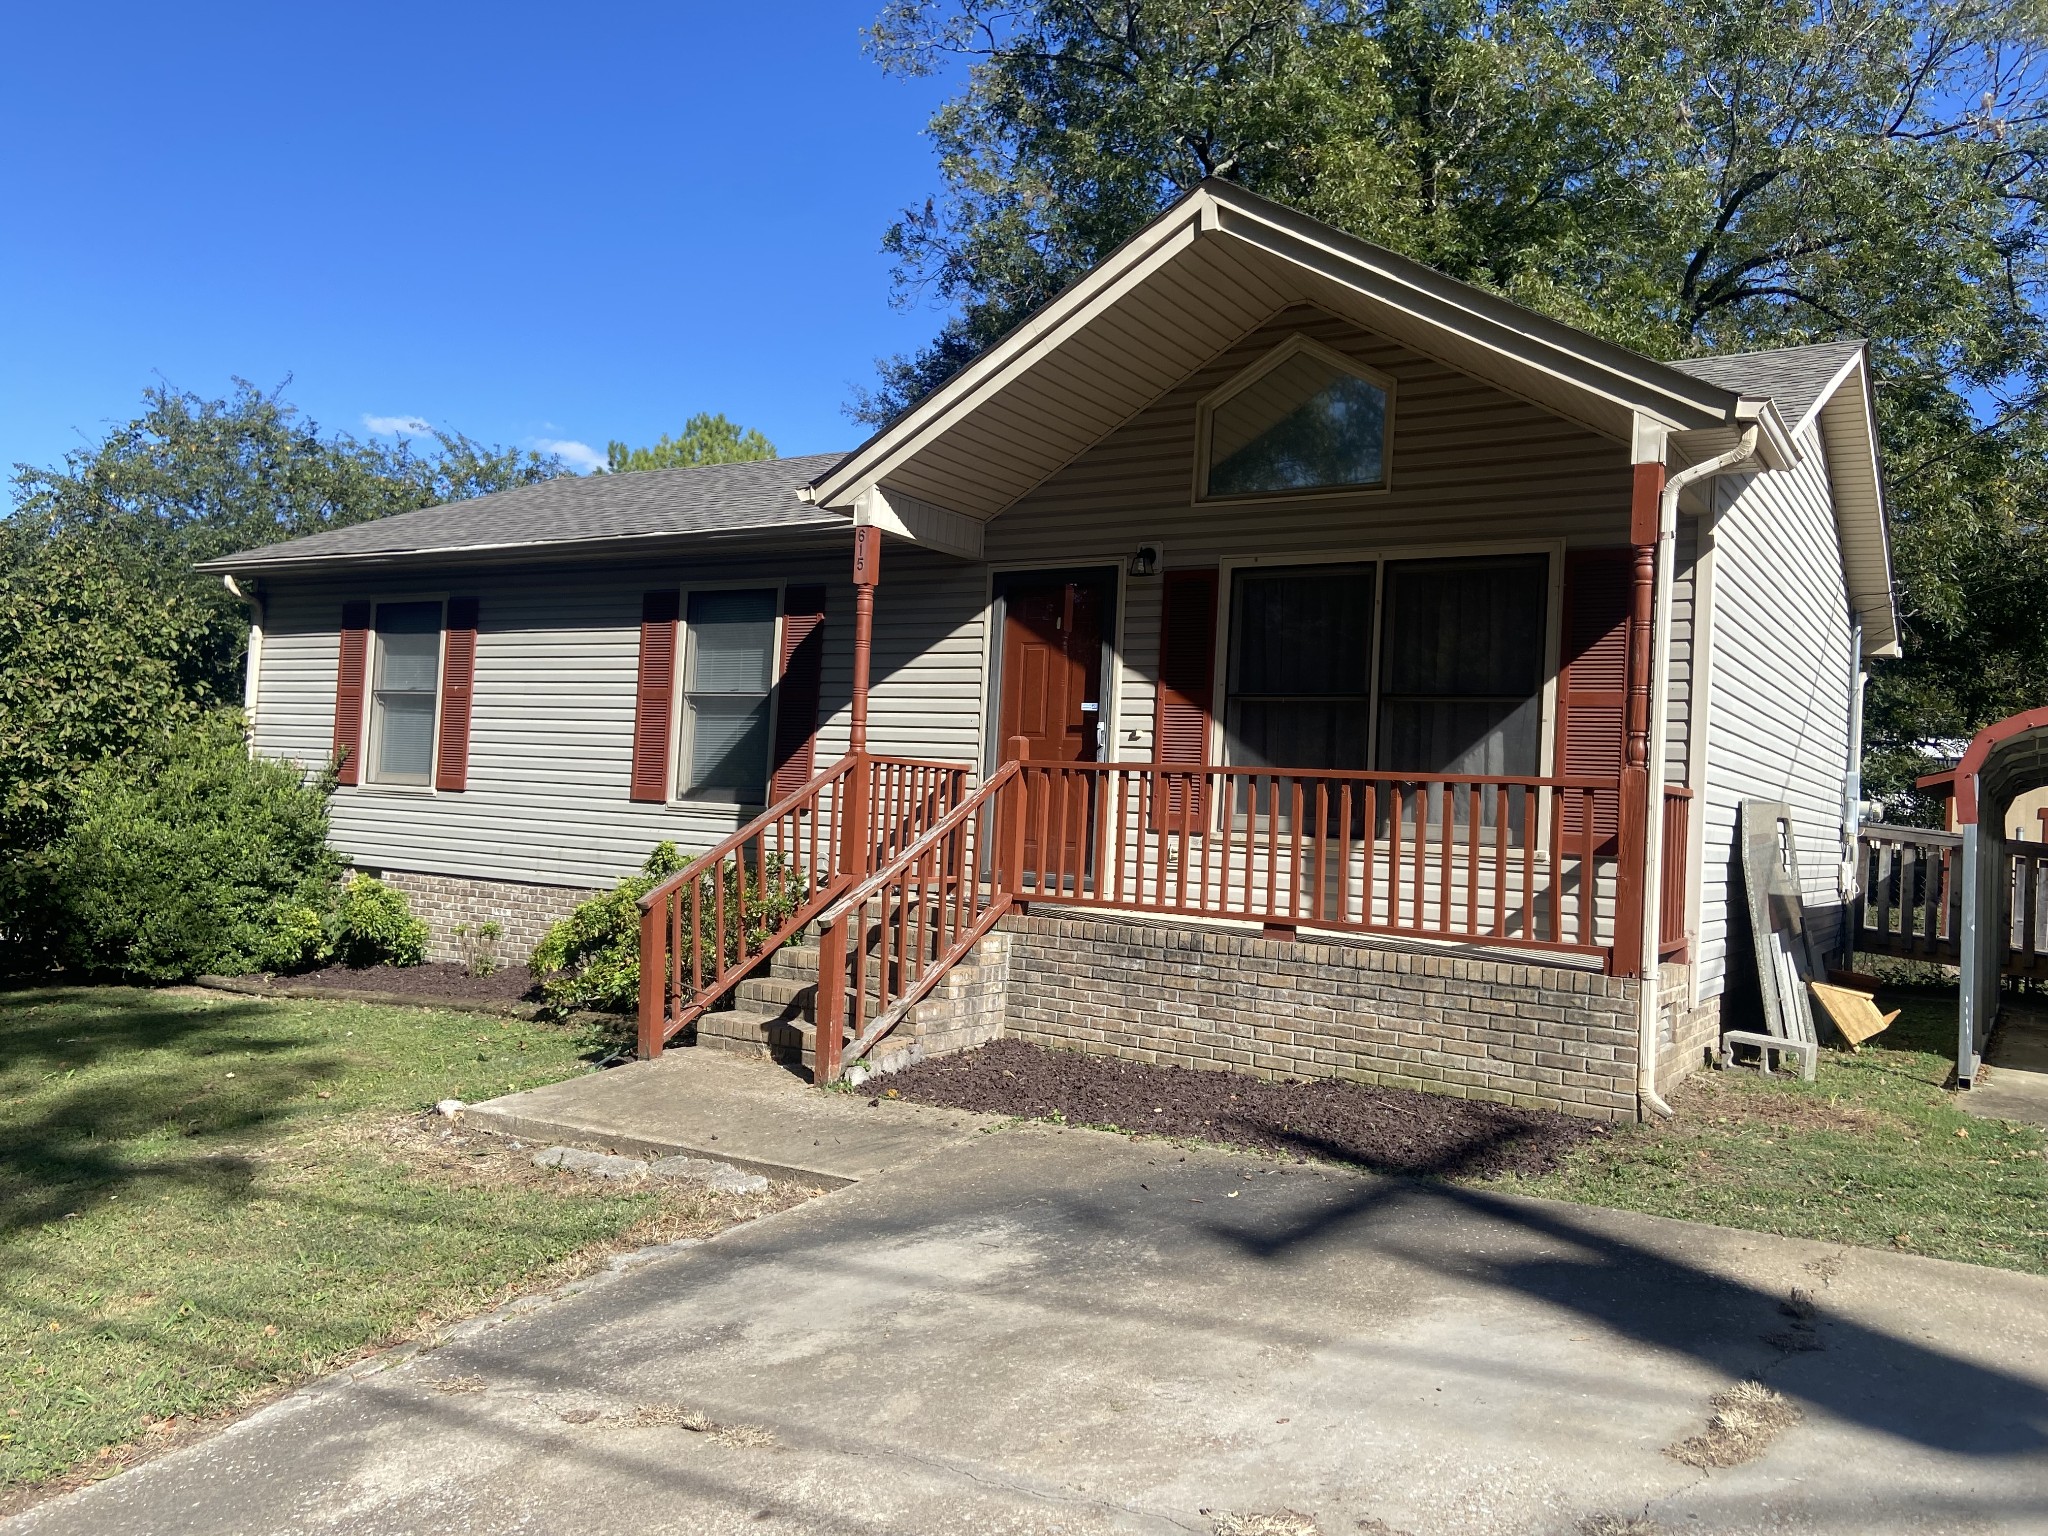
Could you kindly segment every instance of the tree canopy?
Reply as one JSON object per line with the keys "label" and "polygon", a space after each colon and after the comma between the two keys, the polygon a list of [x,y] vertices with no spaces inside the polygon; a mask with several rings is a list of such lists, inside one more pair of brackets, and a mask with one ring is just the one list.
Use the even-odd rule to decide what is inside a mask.
{"label": "tree canopy", "polygon": [[62,836],[80,784],[94,765],[147,746],[241,696],[240,668],[249,623],[245,608],[217,579],[192,570],[197,560],[469,496],[535,482],[563,472],[558,459],[479,445],[458,434],[439,434],[428,451],[323,433],[277,392],[239,382],[227,398],[209,399],[162,384],[145,392],[142,412],[52,468],[15,466],[12,514],[0,520],[0,948],[32,893],[33,855]]}
{"label": "tree canopy", "polygon": [[771,460],[778,456],[775,447],[759,430],[743,428],[721,414],[699,413],[691,416],[678,436],[663,435],[652,447],[630,448],[623,441],[611,441],[607,448],[608,468],[613,473],[740,462]]}
{"label": "tree canopy", "polygon": [[2048,75],[2040,51],[2046,0],[1113,0],[893,0],[868,35],[883,68],[912,76],[966,64],[965,84],[931,120],[942,188],[886,232],[901,299],[933,298],[951,311],[927,348],[887,362],[852,414],[873,424],[892,419],[1206,176],[1221,176],[1592,332],[1662,358],[1854,337],[1873,344],[1908,657],[1876,673],[1868,718],[1871,786],[1898,799],[1936,742],[2048,697],[2048,542],[2038,512],[2048,491],[2048,335],[2044,330],[2042,199],[2048,188]]}

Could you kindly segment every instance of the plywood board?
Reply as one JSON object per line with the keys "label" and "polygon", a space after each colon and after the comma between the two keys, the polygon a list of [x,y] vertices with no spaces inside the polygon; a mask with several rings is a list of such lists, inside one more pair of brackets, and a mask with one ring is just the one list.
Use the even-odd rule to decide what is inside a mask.
{"label": "plywood board", "polygon": [[1871,994],[1860,990],[1826,983],[1809,983],[1813,996],[1821,1005],[1830,1022],[1846,1042],[1853,1047],[1887,1029],[1900,1014],[1900,1010],[1881,1014]]}
{"label": "plywood board", "polygon": [[1818,1040],[1807,983],[1819,981],[1825,973],[1806,919],[1791,808],[1783,803],[1747,799],[1739,805],[1743,867],[1761,991],[1768,1030],[1773,1036],[1810,1043]]}

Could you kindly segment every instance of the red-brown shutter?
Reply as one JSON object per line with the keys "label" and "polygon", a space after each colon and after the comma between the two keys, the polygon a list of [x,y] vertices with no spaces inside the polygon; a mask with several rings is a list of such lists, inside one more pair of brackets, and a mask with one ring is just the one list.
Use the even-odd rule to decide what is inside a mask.
{"label": "red-brown shutter", "polygon": [[[1625,762],[1628,615],[1634,556],[1627,546],[1571,552],[1566,559],[1563,603],[1556,770],[1560,775],[1618,778]],[[1595,796],[1594,829],[1603,851],[1610,851],[1618,828],[1618,794],[1610,789]],[[1567,842],[1581,835],[1583,824],[1578,795],[1566,793],[1562,830]]]}
{"label": "red-brown shutter", "polygon": [[[1210,756],[1218,577],[1214,568],[1170,571],[1163,578],[1158,677],[1154,730],[1154,759],[1163,764],[1207,765]],[[1206,813],[1203,776],[1167,775],[1154,808],[1154,824],[1172,831],[1184,825],[1196,830],[1204,824]]]}
{"label": "red-brown shutter", "polygon": [[630,800],[664,803],[669,797],[669,759],[675,679],[679,593],[672,589],[645,593],[643,599],[630,791]]}
{"label": "red-brown shutter", "polygon": [[344,602],[342,610],[332,745],[332,756],[337,766],[337,783],[355,786],[359,781],[367,655],[372,615],[369,602]]}
{"label": "red-brown shutter", "polygon": [[441,710],[436,759],[435,786],[441,791],[464,791],[466,786],[479,610],[478,598],[449,598],[445,630]]}
{"label": "red-brown shutter", "polygon": [[774,761],[769,798],[771,805],[802,788],[814,771],[816,727],[821,688],[826,592],[824,585],[798,585],[785,588],[776,711]]}

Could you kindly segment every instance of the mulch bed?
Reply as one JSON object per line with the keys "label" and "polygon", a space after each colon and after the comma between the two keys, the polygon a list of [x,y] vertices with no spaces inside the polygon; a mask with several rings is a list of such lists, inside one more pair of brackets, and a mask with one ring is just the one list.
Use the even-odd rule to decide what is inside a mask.
{"label": "mulch bed", "polygon": [[417,966],[403,967],[384,965],[358,968],[331,966],[297,975],[276,978],[277,984],[341,993],[373,994],[386,997],[418,998],[425,1002],[459,1001],[500,1004],[538,1001],[537,980],[524,964],[502,966],[485,975],[471,976],[461,964],[452,962],[428,962]]}
{"label": "mulch bed", "polygon": [[1550,1172],[1574,1146],[1609,1133],[1605,1125],[1564,1115],[1400,1089],[1370,1087],[1327,1080],[1268,1082],[1231,1073],[1144,1064],[1002,1040],[956,1056],[930,1060],[868,1083],[867,1091],[961,1109],[1213,1142],[1409,1175],[1472,1177]]}

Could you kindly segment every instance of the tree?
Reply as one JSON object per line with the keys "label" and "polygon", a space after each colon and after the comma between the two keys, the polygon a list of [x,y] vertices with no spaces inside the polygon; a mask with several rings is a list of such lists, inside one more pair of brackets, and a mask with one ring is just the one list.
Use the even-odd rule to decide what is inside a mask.
{"label": "tree", "polygon": [[679,437],[662,436],[652,447],[630,448],[621,440],[608,443],[608,466],[611,473],[776,459],[776,447],[758,430],[741,428],[721,414],[699,413],[688,418]]}
{"label": "tree", "polygon": [[888,230],[900,298],[934,297],[952,312],[925,350],[883,363],[878,389],[855,399],[853,415],[877,425],[905,409],[1206,176],[1221,176],[1608,338],[1663,358],[1854,336],[1873,343],[1910,660],[1877,675],[1869,719],[1876,760],[1921,763],[1926,743],[2048,697],[2025,616],[2048,611],[2048,564],[2039,517],[2048,394],[2041,201],[2048,188],[2048,74],[2039,51],[2047,0],[1368,0],[894,0],[868,34],[883,68],[912,75],[966,63],[966,84],[932,119],[943,190]]}
{"label": "tree", "polygon": [[565,470],[555,457],[479,445],[457,433],[436,433],[434,450],[422,453],[404,439],[390,446],[324,433],[276,390],[265,392],[239,379],[229,398],[210,400],[163,384],[145,390],[142,414],[113,428],[99,443],[70,452],[61,468],[15,467],[13,515],[0,522],[0,571],[60,571],[90,548],[96,573],[112,560],[130,584],[206,616],[193,698],[235,697],[247,615],[217,581],[190,569],[196,561],[419,508],[545,480]]}

